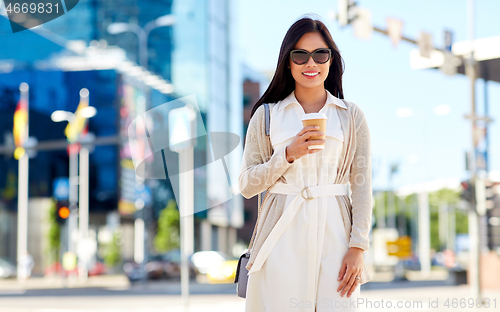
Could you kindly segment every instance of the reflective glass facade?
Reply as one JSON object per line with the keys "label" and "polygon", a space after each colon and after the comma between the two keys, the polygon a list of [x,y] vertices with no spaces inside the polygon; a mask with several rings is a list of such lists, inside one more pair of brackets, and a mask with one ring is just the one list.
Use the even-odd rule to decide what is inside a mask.
{"label": "reflective glass facade", "polygon": [[[29,116],[29,133],[41,143],[49,141],[61,143],[65,141],[64,131],[67,122],[54,123],[49,116],[56,110],[63,110],[74,112],[78,106],[80,89],[85,87],[90,91],[89,104],[97,108],[97,114],[89,120],[89,131],[98,138],[119,136],[120,120],[120,108],[123,96],[120,92],[123,76],[114,70],[64,72],[60,71],[31,71],[22,70],[0,75],[0,143],[5,149],[11,142],[14,112],[19,98],[19,83],[26,82],[30,87]],[[117,209],[119,194],[120,160],[118,139],[115,144],[96,146],[90,154],[90,211],[108,211]],[[64,146],[53,150],[40,150],[30,161],[29,181],[30,185],[29,192],[30,197],[49,197],[53,195],[52,183],[55,178],[68,176],[69,160]],[[9,152],[1,153],[0,170],[0,199],[7,209],[17,210],[17,162]],[[169,98],[165,95],[153,90],[151,98],[153,106],[165,103]]]}
{"label": "reflective glass facade", "polygon": [[[121,22],[126,23],[136,23],[142,27],[157,18],[171,13],[172,0],[122,0],[116,1],[94,0],[81,0],[74,8],[64,16],[53,20],[45,24],[44,27],[68,40],[83,40],[87,45],[93,40],[106,40],[108,45],[116,45],[124,49],[127,53],[127,57],[139,64],[138,39],[136,33],[130,32],[112,35],[107,32],[108,24]],[[149,70],[159,74],[167,80],[171,80],[171,52],[173,47],[171,27],[161,27],[151,31],[148,40]]]}

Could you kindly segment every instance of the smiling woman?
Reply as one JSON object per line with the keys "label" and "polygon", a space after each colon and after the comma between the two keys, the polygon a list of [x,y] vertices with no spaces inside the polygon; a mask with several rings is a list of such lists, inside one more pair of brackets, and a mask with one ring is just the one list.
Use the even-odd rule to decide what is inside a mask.
{"label": "smiling woman", "polygon": [[[349,303],[360,296],[360,285],[372,279],[365,270],[363,253],[368,249],[372,210],[371,166],[369,132],[364,115],[357,105],[343,100],[342,82],[343,66],[339,51],[328,30],[321,21],[306,17],[298,20],[287,31],[281,47],[277,68],[269,87],[253,108],[245,145],[239,180],[239,187],[243,196],[248,199],[266,190],[266,195],[260,207],[256,230],[249,246],[250,254],[247,265],[246,311],[308,311],[315,312],[338,311],[359,311]],[[313,125],[302,125],[303,117],[312,112],[326,120],[325,134]],[[269,103],[269,137],[263,137],[264,103]],[[323,145],[324,149],[308,148],[313,145]],[[347,193],[351,186],[352,201]]]}
{"label": "smiling woman", "polygon": [[[273,78],[268,88],[252,109],[251,116],[253,116],[258,107],[265,103],[275,103],[282,100],[295,90],[299,94],[297,99],[302,105],[307,107],[309,103],[300,101],[306,99],[300,95],[305,91],[310,95],[315,95],[315,102],[319,102],[319,108],[325,103],[326,97],[324,90],[328,90],[331,94],[340,99],[344,98],[342,86],[343,62],[339,50],[326,26],[321,21],[308,18],[303,18],[296,21],[290,28],[285,36],[280,49],[278,64]],[[315,79],[308,80],[311,75]],[[323,93],[317,92],[323,90]]]}

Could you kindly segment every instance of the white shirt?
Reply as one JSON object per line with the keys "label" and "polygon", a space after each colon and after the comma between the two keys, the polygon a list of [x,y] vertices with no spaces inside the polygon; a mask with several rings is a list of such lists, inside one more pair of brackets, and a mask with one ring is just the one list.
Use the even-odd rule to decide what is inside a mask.
{"label": "white shirt", "polygon": [[[278,123],[271,123],[270,132],[270,136],[272,145],[275,146],[294,137],[303,127],[301,119],[305,113],[303,108],[296,99],[294,91],[292,91],[286,98],[276,103],[270,117]],[[343,101],[332,95],[326,88],[327,98],[324,106],[320,109],[319,113],[325,113],[328,119],[326,132],[327,140],[326,145],[328,142],[328,137],[334,138],[340,141],[344,142],[344,137],[340,122],[340,120],[336,109],[329,109],[331,105],[336,105],[346,109],[347,108]],[[273,125],[274,124],[280,125],[280,129],[276,129]],[[283,154],[286,161],[286,153]],[[321,151],[316,153],[322,153]]]}

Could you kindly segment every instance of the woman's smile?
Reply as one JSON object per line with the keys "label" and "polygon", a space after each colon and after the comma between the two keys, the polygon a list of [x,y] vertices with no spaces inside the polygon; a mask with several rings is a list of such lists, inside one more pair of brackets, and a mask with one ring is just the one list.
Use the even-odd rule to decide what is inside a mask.
{"label": "woman's smile", "polygon": [[307,79],[313,79],[319,76],[319,71],[306,71],[302,73]]}

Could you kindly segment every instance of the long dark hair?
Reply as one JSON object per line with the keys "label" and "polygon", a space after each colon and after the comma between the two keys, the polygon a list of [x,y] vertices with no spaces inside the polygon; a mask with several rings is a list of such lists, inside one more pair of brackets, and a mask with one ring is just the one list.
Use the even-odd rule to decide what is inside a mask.
{"label": "long dark hair", "polygon": [[342,77],[344,70],[344,62],[340,55],[338,48],[331,36],[329,31],[322,21],[305,17],[298,20],[289,28],[281,45],[277,67],[272,80],[268,88],[252,109],[250,118],[252,117],[258,107],[264,103],[275,103],[284,99],[295,89],[295,82],[290,70],[288,67],[289,63],[289,56],[290,52],[303,35],[310,32],[317,32],[320,34],[327,45],[332,51],[332,60],[328,76],[324,83],[325,88],[333,95],[341,99],[344,98],[342,86]]}

